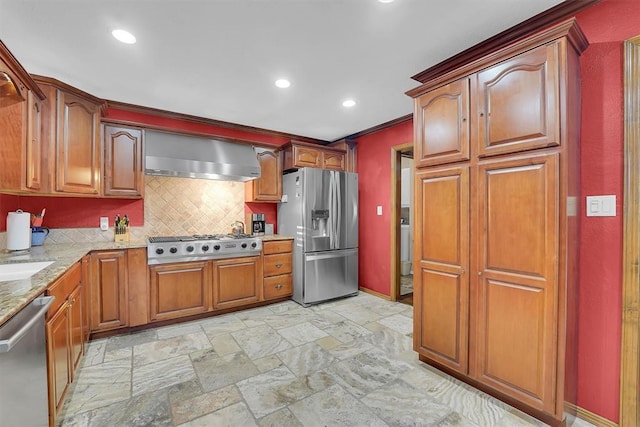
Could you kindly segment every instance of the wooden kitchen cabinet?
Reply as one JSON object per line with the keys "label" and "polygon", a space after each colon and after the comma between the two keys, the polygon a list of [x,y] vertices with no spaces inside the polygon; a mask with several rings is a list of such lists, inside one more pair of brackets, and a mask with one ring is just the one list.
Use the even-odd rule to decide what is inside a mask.
{"label": "wooden kitchen cabinet", "polygon": [[414,292],[414,346],[419,353],[426,356],[439,363],[464,374],[468,372],[469,285],[468,281],[469,255],[469,167],[465,165],[419,170],[416,176],[415,225],[416,232],[415,249],[420,274],[414,274],[414,282],[419,281],[422,286]]}
{"label": "wooden kitchen cabinet", "polygon": [[195,314],[203,313],[211,309],[211,296],[212,286],[211,263],[207,261],[199,261],[170,264],[153,265],[149,267],[150,277],[150,321],[164,320],[183,317]]}
{"label": "wooden kitchen cabinet", "polygon": [[578,247],[579,145],[580,91],[578,57],[588,44],[575,21],[569,20],[438,77],[407,93],[414,98],[414,134],[416,159],[415,184],[416,192],[414,250],[414,347],[421,360],[449,372],[551,424],[559,424],[564,416],[564,395],[575,383],[575,378],[565,378],[565,365],[577,363],[566,352],[565,341],[575,320],[568,317],[575,299]]}
{"label": "wooden kitchen cabinet", "polygon": [[339,148],[331,148],[315,144],[307,143],[299,141],[293,141],[283,146],[284,166],[284,170],[296,169],[303,167],[311,167],[338,170],[345,170],[345,158],[346,150]]}
{"label": "wooden kitchen cabinet", "polygon": [[83,303],[83,324],[82,322],[83,330],[83,350],[86,354],[87,344],[89,340],[91,329],[91,323],[90,312],[91,308],[90,287],[90,276],[91,272],[90,267],[90,255],[85,255],[81,260],[81,280],[83,287],[83,295],[82,299]]}
{"label": "wooden kitchen cabinet", "polygon": [[101,182],[100,117],[103,101],[77,89],[51,78],[34,75],[34,79],[48,97],[42,106],[42,125],[44,150],[48,155],[49,185],[48,193],[96,196],[100,195]]}
{"label": "wooden kitchen cabinet", "polygon": [[90,290],[91,302],[91,332],[108,330],[128,326],[128,290],[126,250],[116,250],[114,251],[96,251],[91,253],[91,286]]}
{"label": "wooden kitchen cabinet", "polygon": [[282,164],[280,152],[276,150],[272,150],[256,148],[257,155],[261,170],[261,177],[245,183],[245,202],[280,202],[282,195]]}
{"label": "wooden kitchen cabinet", "polygon": [[282,240],[278,241],[264,241],[262,254],[263,258],[263,298],[266,300],[290,296],[292,295],[292,250],[293,240]]}
{"label": "wooden kitchen cabinet", "polygon": [[212,267],[213,278],[212,282],[213,288],[213,309],[221,309],[235,307],[257,302],[261,299],[262,283],[263,277],[261,259],[259,256],[251,257],[235,258],[216,260],[212,262]]}
{"label": "wooden kitchen cabinet", "polygon": [[138,198],[143,196],[144,186],[143,129],[137,128],[104,124],[103,129],[104,164],[103,175],[103,195],[124,198],[129,197]]}
{"label": "wooden kitchen cabinet", "polygon": [[43,170],[42,157],[41,118],[41,102],[46,97],[37,85],[0,41],[0,79],[3,89],[0,95],[0,191],[10,193],[25,193],[40,192],[42,188],[42,174]]}
{"label": "wooden kitchen cabinet", "polygon": [[83,326],[83,305],[81,263],[76,263],[48,287],[46,293],[55,297],[53,302],[49,309],[45,326],[47,341],[47,360],[49,399],[49,411],[50,425],[55,425],[55,419],[56,415],[62,407],[67,390],[73,380],[83,352],[82,330]]}
{"label": "wooden kitchen cabinet", "polygon": [[415,125],[414,159],[415,166],[419,167],[468,160],[470,155],[469,132],[469,84],[470,79],[466,77],[430,91],[416,98],[414,116],[420,118],[420,126]]}
{"label": "wooden kitchen cabinet", "polygon": [[149,294],[149,279],[147,259],[147,247],[141,247],[139,248],[129,248],[127,251],[127,269],[128,291],[128,325],[132,327],[146,324],[150,322],[149,307],[150,303]]}

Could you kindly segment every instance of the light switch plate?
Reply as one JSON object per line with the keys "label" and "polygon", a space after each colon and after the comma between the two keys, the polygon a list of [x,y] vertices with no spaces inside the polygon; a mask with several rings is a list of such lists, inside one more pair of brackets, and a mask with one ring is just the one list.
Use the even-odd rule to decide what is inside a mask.
{"label": "light switch plate", "polygon": [[378,216],[381,216],[382,214],[382,206],[377,206],[377,210],[376,211]]}
{"label": "light switch plate", "polygon": [[588,217],[593,216],[603,216],[616,217],[616,195],[603,195],[601,196],[586,196],[586,214]]}
{"label": "light switch plate", "polygon": [[108,230],[109,225],[108,221],[108,217],[100,217],[100,228],[103,232],[104,231]]}

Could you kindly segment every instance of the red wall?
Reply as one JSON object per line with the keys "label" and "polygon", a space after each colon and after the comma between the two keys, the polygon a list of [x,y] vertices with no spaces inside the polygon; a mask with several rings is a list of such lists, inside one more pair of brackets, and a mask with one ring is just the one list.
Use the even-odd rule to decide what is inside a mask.
{"label": "red wall", "polygon": [[142,226],[144,222],[144,209],[143,200],[73,198],[63,197],[48,197],[0,195],[0,231],[6,231],[6,220],[7,212],[21,209],[26,212],[35,213],[41,212],[43,208],[47,209],[42,226],[49,228],[86,228],[99,227],[99,217],[104,216],[109,217],[110,226],[113,226],[115,214],[128,215],[131,226]]}
{"label": "red wall", "polygon": [[148,114],[119,110],[114,108],[109,108],[104,118],[122,120],[142,124],[151,125],[173,130],[181,130],[202,133],[255,142],[260,142],[273,145],[280,146],[290,141],[290,138],[282,136],[254,133],[248,130],[243,130],[227,128],[217,126],[171,118],[156,116]]}
{"label": "red wall", "polygon": [[576,16],[591,45],[581,56],[582,87],[582,174],[582,196],[593,195],[616,194],[618,217],[583,217],[581,223],[581,238],[577,405],[616,422],[619,418],[619,392],[621,329],[623,174],[623,41],[640,34],[640,0],[606,0]]}
{"label": "red wall", "polygon": [[[390,295],[390,269],[391,255],[390,240],[391,226],[390,222],[391,194],[391,146],[413,142],[412,121],[408,121],[397,126],[359,138],[357,142],[357,171],[359,175],[359,282],[361,286],[386,295]],[[376,206],[382,206],[383,216],[376,215]]]}

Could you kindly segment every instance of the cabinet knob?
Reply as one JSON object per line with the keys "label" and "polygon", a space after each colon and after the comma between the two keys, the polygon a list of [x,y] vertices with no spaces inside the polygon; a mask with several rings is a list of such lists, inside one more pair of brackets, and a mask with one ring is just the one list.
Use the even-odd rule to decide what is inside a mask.
{"label": "cabinet knob", "polygon": [[479,270],[477,274],[479,275],[477,276],[480,276],[482,275],[482,272],[480,271]]}
{"label": "cabinet knob", "polygon": [[278,284],[274,287],[279,290],[280,289],[284,286],[282,284]]}
{"label": "cabinet knob", "polygon": [[276,266],[274,267],[278,268],[281,268],[283,264],[282,263],[278,263],[274,265]]}
{"label": "cabinet knob", "polygon": [[467,118],[466,120],[466,117],[463,117],[462,120],[462,122],[466,122]]}
{"label": "cabinet knob", "polygon": [[480,117],[484,117],[484,113],[482,111],[480,114]]}

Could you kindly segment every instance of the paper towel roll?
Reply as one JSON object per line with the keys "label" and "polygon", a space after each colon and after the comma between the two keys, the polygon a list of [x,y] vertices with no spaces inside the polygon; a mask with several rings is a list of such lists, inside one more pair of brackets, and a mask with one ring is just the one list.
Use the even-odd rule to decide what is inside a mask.
{"label": "paper towel roll", "polygon": [[15,212],[9,212],[7,218],[7,250],[13,251],[30,249],[31,245],[31,235],[30,220],[31,216],[30,213],[19,210]]}

